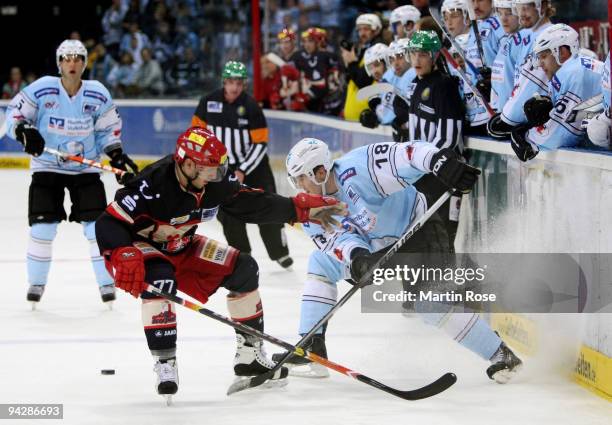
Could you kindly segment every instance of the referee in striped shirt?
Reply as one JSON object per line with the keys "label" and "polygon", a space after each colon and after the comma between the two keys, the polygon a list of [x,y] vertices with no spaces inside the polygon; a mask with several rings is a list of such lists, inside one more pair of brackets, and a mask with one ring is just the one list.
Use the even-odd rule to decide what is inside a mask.
{"label": "referee in striped shirt", "polygon": [[[222,73],[223,87],[201,98],[192,119],[192,126],[198,126],[210,129],[226,146],[228,153],[229,166],[240,182],[254,188],[261,188],[267,192],[276,193],[275,183],[267,154],[268,131],[266,121],[262,110],[254,99],[245,92],[247,71],[243,62],[231,61],[225,64]],[[259,226],[262,239],[270,258],[286,269],[294,262],[290,257],[282,224],[263,224]],[[218,216],[223,228],[228,244],[246,253],[251,253],[251,248],[247,234],[245,223],[219,210]]]}

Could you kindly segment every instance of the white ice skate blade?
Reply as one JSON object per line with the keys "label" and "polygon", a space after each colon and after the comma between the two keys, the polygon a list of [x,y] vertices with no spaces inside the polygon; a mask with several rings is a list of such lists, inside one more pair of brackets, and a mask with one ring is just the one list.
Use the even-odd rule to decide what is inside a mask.
{"label": "white ice skate blade", "polygon": [[113,310],[113,301],[109,301],[104,303],[108,308],[110,312],[111,311]]}
{"label": "white ice skate blade", "polygon": [[329,370],[325,367],[319,364],[315,363],[304,364],[298,365],[294,365],[286,363],[285,365],[288,367],[290,376],[300,377],[305,378],[325,378],[329,377]]}
{"label": "white ice skate blade", "polygon": [[169,395],[163,395],[164,398],[167,406],[172,406],[173,404],[173,400],[172,395],[168,394]]}
{"label": "white ice skate blade", "polygon": [[38,302],[31,301],[30,304],[31,302],[31,311],[36,311]]}
{"label": "white ice skate blade", "polygon": [[522,368],[524,364],[521,364],[517,366],[512,370],[502,370],[494,374],[493,377],[494,381],[499,384],[505,384],[509,382],[514,376],[518,374]]}
{"label": "white ice skate blade", "polygon": [[[244,392],[250,392],[254,390],[263,389],[269,389],[282,388],[288,385],[288,381],[286,377],[281,379],[270,379],[266,381],[262,384],[256,387],[247,388]],[[252,376],[247,376],[243,377],[235,377],[233,384],[229,387],[231,388],[240,382],[253,378]]]}

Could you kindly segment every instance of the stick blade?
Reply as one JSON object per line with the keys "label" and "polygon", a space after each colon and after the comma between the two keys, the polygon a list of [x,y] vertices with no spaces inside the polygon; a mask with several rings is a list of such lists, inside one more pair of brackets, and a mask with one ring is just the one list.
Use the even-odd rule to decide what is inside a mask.
{"label": "stick blade", "polygon": [[388,393],[405,400],[414,401],[432,397],[446,390],[456,383],[457,379],[456,375],[454,373],[448,372],[433,382],[423,387],[412,390],[408,390],[404,391],[395,389],[387,386],[362,375],[356,376],[356,379],[372,386],[374,386]]}

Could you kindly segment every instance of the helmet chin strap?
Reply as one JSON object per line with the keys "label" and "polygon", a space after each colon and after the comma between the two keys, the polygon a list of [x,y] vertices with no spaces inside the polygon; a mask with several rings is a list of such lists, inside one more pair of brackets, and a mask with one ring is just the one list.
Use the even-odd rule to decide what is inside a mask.
{"label": "helmet chin strap", "polygon": [[178,164],[178,168],[180,172],[187,181],[187,183],[186,190],[192,192],[201,192],[203,188],[198,188],[194,186],[192,182],[198,178],[199,176],[199,172],[197,172],[195,177],[192,178],[185,174],[185,173],[182,169],[182,164]]}

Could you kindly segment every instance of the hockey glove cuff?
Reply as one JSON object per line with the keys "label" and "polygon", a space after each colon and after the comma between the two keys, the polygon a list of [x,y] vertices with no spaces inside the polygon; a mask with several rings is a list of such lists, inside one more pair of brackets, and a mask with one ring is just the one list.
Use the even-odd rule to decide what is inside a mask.
{"label": "hockey glove cuff", "polygon": [[487,123],[487,130],[489,135],[493,138],[497,140],[507,140],[510,138],[510,134],[513,128],[514,127],[504,122],[501,118],[501,112],[493,116]]}
{"label": "hockey glove cuff", "polygon": [[298,222],[304,222],[311,221],[321,225],[327,232],[333,232],[333,226],[341,226],[340,222],[332,216],[343,216],[347,215],[346,204],[340,202],[333,197],[303,193],[300,193],[291,199],[294,205]]}
{"label": "hockey glove cuff", "polygon": [[553,104],[551,98],[547,96],[543,96],[536,94],[526,101],[523,107],[528,123],[530,127],[537,127],[542,125],[550,119],[550,112],[553,108]]}
{"label": "hockey glove cuff", "polygon": [[463,193],[468,193],[471,189],[480,174],[480,170],[465,163],[459,155],[449,148],[444,148],[433,154],[430,163],[432,172],[439,180],[450,188],[453,188]]}
{"label": "hockey glove cuff", "polygon": [[537,144],[531,142],[527,139],[526,135],[529,130],[529,126],[525,125],[524,126],[520,126],[513,130],[511,134],[511,146],[513,150],[517,156],[521,161],[525,162],[532,159],[539,153],[539,149]]}

